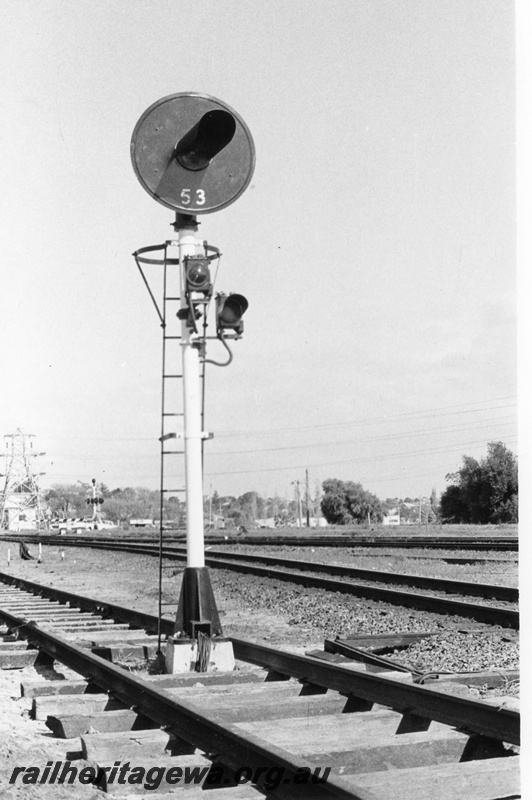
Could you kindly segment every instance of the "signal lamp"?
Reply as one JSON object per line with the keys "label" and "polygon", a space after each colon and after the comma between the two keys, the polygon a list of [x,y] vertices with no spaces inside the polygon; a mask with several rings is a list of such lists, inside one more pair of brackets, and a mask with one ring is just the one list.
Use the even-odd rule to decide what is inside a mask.
{"label": "signal lamp", "polygon": [[194,291],[210,295],[212,292],[212,285],[208,258],[201,256],[185,256],[185,268],[186,288],[187,292]]}
{"label": "signal lamp", "polygon": [[243,333],[243,324],[242,317],[247,309],[249,304],[246,298],[239,294],[232,294],[226,295],[221,293],[216,296],[216,318],[217,334],[219,338],[228,338],[224,331],[229,330],[233,330],[235,334],[229,334],[229,338],[239,338]]}
{"label": "signal lamp", "polygon": [[196,125],[189,130],[176,145],[174,154],[176,159],[181,166],[190,171],[199,171],[205,169],[214,157],[230,143],[234,136],[236,129],[236,121],[232,114],[223,110],[213,110],[204,114]]}

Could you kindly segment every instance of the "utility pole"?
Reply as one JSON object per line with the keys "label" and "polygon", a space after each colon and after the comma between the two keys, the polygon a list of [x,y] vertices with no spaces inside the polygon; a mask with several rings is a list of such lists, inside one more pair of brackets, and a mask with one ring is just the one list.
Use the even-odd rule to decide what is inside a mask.
{"label": "utility pole", "polygon": [[309,479],[308,468],[305,471],[305,478],[306,500],[306,524],[307,528],[310,528],[310,500],[309,483]]}
{"label": "utility pole", "polygon": [[320,505],[321,495],[321,487],[318,481],[315,488],[315,509],[316,523],[316,527],[320,526],[321,509]]}
{"label": "utility pole", "polygon": [[299,529],[303,528],[302,527],[302,507],[301,502],[300,483],[299,479],[291,482],[295,487],[296,501],[298,517]]}

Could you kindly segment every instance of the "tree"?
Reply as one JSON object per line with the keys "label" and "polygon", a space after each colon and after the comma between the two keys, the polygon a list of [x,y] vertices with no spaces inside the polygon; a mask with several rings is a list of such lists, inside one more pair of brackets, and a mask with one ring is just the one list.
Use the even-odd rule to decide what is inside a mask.
{"label": "tree", "polygon": [[78,482],[75,484],[54,484],[51,489],[46,492],[44,498],[50,509],[53,515],[64,517],[70,516],[75,517],[81,517],[87,514],[87,508],[86,499],[91,496],[91,485],[87,483]]}
{"label": "tree", "polygon": [[417,523],[419,520],[419,501],[414,501],[413,499],[407,498],[407,499],[399,501],[398,507],[398,511],[402,523]]}
{"label": "tree", "polygon": [[451,483],[442,495],[440,507],[443,521],[450,523],[471,523],[475,524],[502,523],[516,523],[518,519],[518,469],[516,456],[501,442],[489,442],[487,448],[488,452],[486,457],[479,461],[469,456],[463,456],[463,466],[455,473],[448,474],[445,479]]}
{"label": "tree", "polygon": [[497,523],[518,522],[518,466],[516,456],[501,442],[493,442],[488,444],[488,455],[484,463],[486,479],[490,486],[489,503],[492,511],[491,516],[491,521]]}
{"label": "tree", "polygon": [[[99,491],[104,497],[104,504],[101,508],[102,514],[107,518],[118,523],[126,522],[133,518],[146,518],[157,519],[160,514],[160,491],[140,487],[134,488],[128,487],[110,490],[103,484]],[[79,481],[75,484],[54,484],[51,489],[46,492],[44,498],[53,517],[77,517],[90,516],[92,512],[86,501],[92,496],[92,484]],[[177,498],[164,499],[164,518],[178,523],[182,522],[183,513]]]}
{"label": "tree", "polygon": [[323,496],[321,502],[321,508],[324,518],[331,524],[343,525],[366,522],[369,514],[372,521],[382,521],[382,508],[379,499],[374,495],[364,490],[361,484],[350,481],[346,482],[336,479],[328,479],[323,482]]}

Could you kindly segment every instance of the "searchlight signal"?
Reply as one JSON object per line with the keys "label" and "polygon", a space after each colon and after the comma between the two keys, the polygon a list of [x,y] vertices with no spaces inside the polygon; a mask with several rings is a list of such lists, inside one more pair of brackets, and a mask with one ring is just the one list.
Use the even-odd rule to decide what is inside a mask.
{"label": "searchlight signal", "polygon": [[131,157],[134,170],[142,186],[157,202],[182,214],[194,215],[214,212],[231,204],[244,192],[251,180],[255,165],[255,149],[251,134],[244,120],[227,104],[209,95],[190,92],[171,95],[154,102],[142,115],[135,126],[131,142]]}

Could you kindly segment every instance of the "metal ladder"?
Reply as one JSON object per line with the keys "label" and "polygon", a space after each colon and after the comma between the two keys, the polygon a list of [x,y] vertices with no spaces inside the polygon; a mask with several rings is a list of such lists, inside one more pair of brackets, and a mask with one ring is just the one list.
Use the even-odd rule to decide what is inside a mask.
{"label": "metal ladder", "polygon": [[[183,394],[174,383],[183,379],[179,343],[181,339],[181,322],[177,316],[181,301],[180,290],[180,273],[178,269],[170,269],[179,265],[179,259],[167,257],[167,243],[139,249],[133,254],[145,285],[151,298],[159,319],[162,331],[161,413],[160,446],[160,524],[162,529],[164,522],[164,496],[185,494],[185,487],[168,486],[167,482],[169,461],[175,468],[175,456],[184,456],[184,446],[178,449],[177,445],[184,435],[183,425],[184,419]],[[143,269],[142,264],[154,265],[162,267],[162,303],[159,305]],[[162,250],[162,258],[148,258],[144,254]],[[205,385],[205,366],[203,363],[201,379],[203,398]],[[202,425],[204,416],[204,402],[202,402]],[[176,443],[175,448],[168,444],[172,441]],[[179,473],[173,469],[173,474]]]}
{"label": "metal ladder", "polygon": [[[161,418],[160,451],[159,567],[159,626],[158,633],[159,641],[158,650],[161,651],[162,583],[162,571],[165,524],[165,500],[168,496],[185,495],[186,487],[167,486],[168,464],[171,459],[173,481],[178,472],[175,468],[175,456],[184,456],[184,424],[183,391],[178,391],[175,382],[183,379],[181,355],[179,345],[181,338],[181,320],[176,316],[181,304],[180,283],[179,259],[168,257],[167,243],[142,248],[133,253],[138,268],[156,310],[162,330]],[[162,303],[160,307],[143,270],[142,264],[162,266]],[[201,416],[202,430],[204,425],[205,399],[205,364],[203,360],[201,375],[202,401]],[[144,254],[163,250],[162,258],[148,258]],[[183,458],[183,485],[184,481],[185,466]],[[176,442],[176,447],[169,446],[169,442]],[[181,440],[182,446],[179,450],[177,444]]]}
{"label": "metal ladder", "polygon": [[[180,305],[180,278],[178,269],[168,271],[168,266],[177,266],[180,260],[167,258],[165,245],[163,268],[163,291],[161,320],[162,336],[161,412],[160,457],[160,511],[161,529],[164,522],[164,504],[165,496],[178,495],[186,492],[184,487],[167,487],[167,478],[169,462],[175,468],[175,456],[184,456],[183,428],[184,412],[182,407],[183,395],[179,383],[183,378],[179,345],[181,338],[181,323],[177,316]],[[175,483],[177,470],[173,469],[173,480]],[[174,448],[168,443],[175,442]],[[178,441],[183,445],[178,449]]]}

